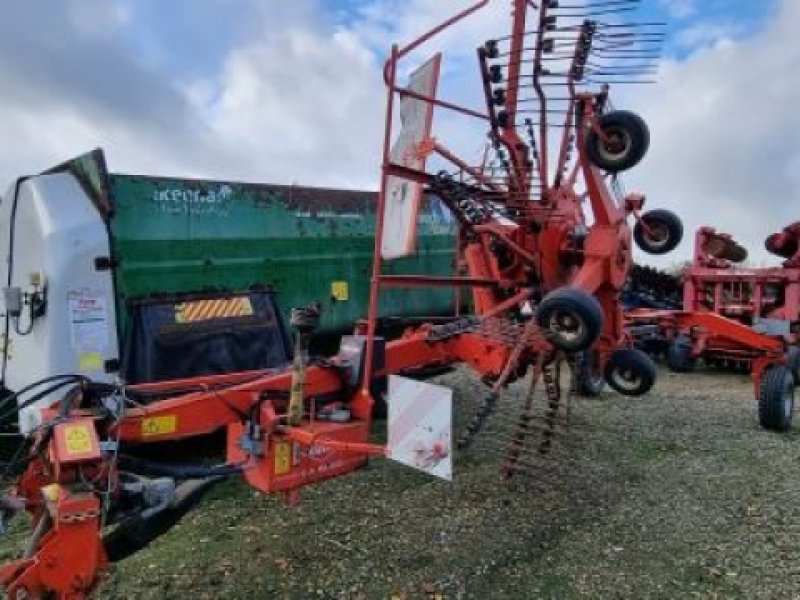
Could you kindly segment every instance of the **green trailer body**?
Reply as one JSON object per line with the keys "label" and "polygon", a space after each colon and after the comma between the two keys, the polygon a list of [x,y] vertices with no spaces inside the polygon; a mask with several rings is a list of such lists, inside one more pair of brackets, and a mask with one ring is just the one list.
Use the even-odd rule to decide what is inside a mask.
{"label": "green trailer body", "polygon": [[[255,285],[267,285],[276,290],[284,315],[291,308],[317,301],[322,305],[322,331],[336,331],[351,328],[354,321],[366,315],[374,239],[376,194],[368,192],[121,175],[109,175],[109,190],[114,212],[110,225],[120,317],[125,318],[124,302],[152,295],[211,290],[229,291],[242,290]],[[418,248],[414,256],[389,262],[386,272],[450,275],[454,272],[454,225],[436,199],[427,199],[420,213]],[[446,288],[415,288],[406,290],[392,290],[382,295],[381,314],[396,316],[443,314],[454,309],[454,291]]]}
{"label": "green trailer body", "polygon": [[[357,319],[366,316],[374,241],[376,196],[374,192],[132,175],[108,173],[102,151],[98,149],[53,168],[49,172],[68,171],[76,177],[104,217],[110,234],[119,340],[125,340],[131,314],[130,304],[146,298],[204,292],[234,292],[256,287],[270,287],[277,291],[279,305],[286,316],[290,308],[316,301],[322,305],[321,333],[349,330]],[[456,225],[450,213],[437,198],[424,197],[419,216],[417,250],[413,256],[386,262],[384,272],[399,274],[453,275],[454,271]],[[456,294],[449,288],[387,289],[381,296],[381,316],[424,316],[453,314]]]}

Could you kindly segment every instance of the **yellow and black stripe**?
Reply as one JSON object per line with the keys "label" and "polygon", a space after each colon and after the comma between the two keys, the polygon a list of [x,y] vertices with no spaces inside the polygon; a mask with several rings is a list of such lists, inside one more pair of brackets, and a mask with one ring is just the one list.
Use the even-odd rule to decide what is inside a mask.
{"label": "yellow and black stripe", "polygon": [[253,315],[253,308],[248,296],[239,296],[228,298],[200,300],[180,303],[175,306],[175,323],[192,323],[218,319],[241,317]]}

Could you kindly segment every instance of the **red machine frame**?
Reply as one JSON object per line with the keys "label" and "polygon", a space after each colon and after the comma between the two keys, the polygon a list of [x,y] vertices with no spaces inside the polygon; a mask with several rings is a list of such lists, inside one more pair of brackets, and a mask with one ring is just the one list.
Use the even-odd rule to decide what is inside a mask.
{"label": "red machine frame", "polygon": [[785,263],[782,267],[760,268],[739,267],[735,264],[746,260],[747,253],[731,239],[729,235],[719,233],[709,227],[700,228],[696,233],[693,264],[684,271],[684,311],[709,311],[754,326],[759,319],[774,319],[787,323],[787,330],[783,336],[789,344],[797,344],[800,325],[800,253],[796,249],[800,235],[800,223],[796,223],[769,237],[766,246],[779,252],[786,247]]}
{"label": "red machine frame", "polygon": [[[728,235],[709,227],[701,227],[696,231],[693,262],[683,273],[683,311],[634,310],[625,315],[631,326],[655,326],[661,339],[667,344],[666,356],[667,364],[673,371],[686,372],[692,369],[696,359],[701,358],[709,363],[747,368],[751,373],[759,406],[759,421],[764,428],[784,431],[791,426],[794,399],[790,388],[800,384],[800,350],[797,345],[800,322],[800,223],[796,223],[767,238],[766,246],[769,251],[787,259],[781,268],[743,268],[735,265],[746,260],[748,252]],[[770,322],[781,326],[769,331]]]}

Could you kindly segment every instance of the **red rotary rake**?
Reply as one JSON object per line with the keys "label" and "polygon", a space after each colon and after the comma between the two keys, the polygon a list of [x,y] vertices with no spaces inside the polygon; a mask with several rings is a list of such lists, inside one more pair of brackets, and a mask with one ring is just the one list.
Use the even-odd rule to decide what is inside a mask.
{"label": "red rotary rake", "polygon": [[[4,505],[9,513],[22,507],[33,516],[34,530],[24,556],[0,568],[0,579],[10,597],[83,597],[93,589],[109,561],[121,560],[167,530],[220,478],[237,474],[262,493],[280,492],[295,500],[300,487],[351,472],[373,455],[397,455],[392,443],[391,403],[409,400],[390,397],[390,445],[368,444],[373,402],[387,376],[433,365],[467,363],[489,387],[486,399],[459,441],[467,446],[489,420],[497,397],[508,383],[529,373],[532,387],[542,380],[547,402],[544,430],[547,437],[563,413],[558,370],[564,361],[575,363],[579,354],[580,389],[595,394],[604,379],[622,394],[642,395],[654,384],[655,370],[648,356],[633,348],[624,330],[619,294],[629,272],[633,239],[648,252],[665,253],[676,246],[682,233],[679,220],[666,210],[641,214],[644,196],[623,193],[616,174],[635,166],[646,153],[650,138],[644,121],[631,112],[612,110],[607,85],[647,81],[663,37],[657,24],[627,24],[616,19],[636,7],[638,0],[541,1],[511,0],[511,32],[490,40],[476,51],[484,106],[478,109],[436,97],[439,55],[412,72],[410,86],[398,86],[397,74],[413,52],[445,30],[485,9],[491,2],[481,0],[403,48],[394,47],[384,70],[388,89],[383,167],[369,314],[354,336],[345,337],[336,357],[309,360],[306,348],[319,316],[313,308],[293,311],[291,322],[297,332],[294,365],[278,370],[227,374],[133,386],[98,384],[70,374],[34,385],[67,388],[61,400],[43,412],[43,423],[21,450],[25,469]],[[450,208],[460,224],[459,261],[462,272],[451,278],[384,275],[383,262],[413,251],[416,207],[423,186],[431,189]],[[431,285],[471,289],[475,313],[444,323],[421,323],[390,343],[377,336],[379,298],[383,288]],[[176,465],[144,458],[139,451],[151,443],[192,438],[221,429],[227,433],[227,462],[221,466]],[[429,134],[434,108],[460,116],[484,127],[489,147],[482,160],[473,165]],[[507,450],[503,471],[512,474],[535,429],[527,401]],[[450,457],[449,430],[429,444],[422,466]],[[427,412],[423,393],[401,419],[404,434]],[[403,126],[393,148],[393,118],[398,106]],[[427,160],[449,163],[449,170],[426,171]],[[11,398],[24,406],[42,395],[24,399],[25,389]]]}

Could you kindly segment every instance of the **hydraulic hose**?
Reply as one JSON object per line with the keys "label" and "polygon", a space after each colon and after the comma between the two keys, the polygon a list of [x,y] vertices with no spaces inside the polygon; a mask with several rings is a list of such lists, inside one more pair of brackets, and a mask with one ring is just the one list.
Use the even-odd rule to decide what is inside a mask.
{"label": "hydraulic hose", "polygon": [[128,455],[119,455],[119,467],[124,470],[128,470],[138,474],[149,476],[165,476],[180,480],[239,475],[243,471],[243,467],[239,465],[216,465],[212,466],[198,465],[186,465],[168,464],[151,461]]}

